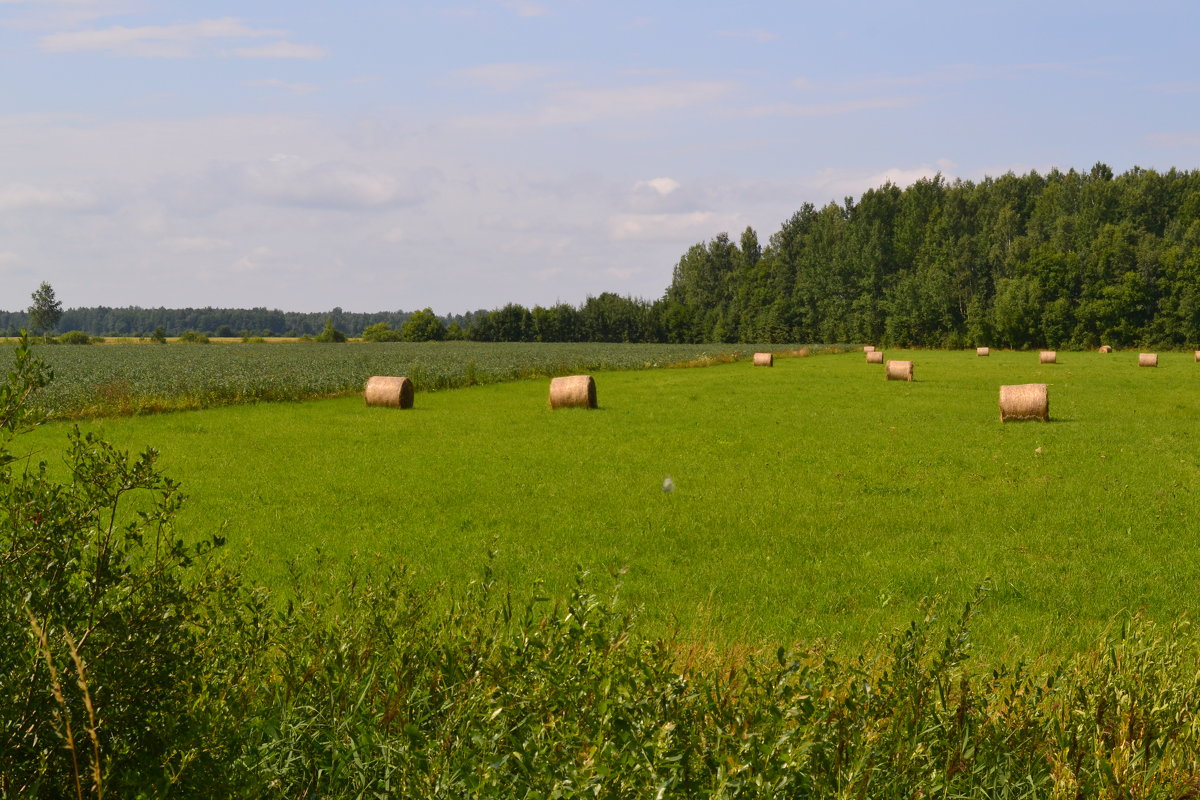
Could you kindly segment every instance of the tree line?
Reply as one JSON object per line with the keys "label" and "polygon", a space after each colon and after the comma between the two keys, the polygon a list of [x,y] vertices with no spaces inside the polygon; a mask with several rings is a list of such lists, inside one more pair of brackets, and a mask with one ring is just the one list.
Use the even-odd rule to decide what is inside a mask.
{"label": "tree line", "polygon": [[[439,317],[438,337],[481,341],[716,342],[874,342],[890,346],[960,347],[969,346],[1088,348],[1101,344],[1192,347],[1200,345],[1200,171],[1160,172],[1135,167],[1119,176],[1099,162],[1089,172],[1055,170],[970,181],[929,177],[902,189],[891,183],[819,209],[806,202],[762,245],[756,232],[748,226],[735,241],[725,232],[689,248],[678,261],[663,297],[652,301],[605,292],[581,303],[528,308],[520,304]],[[314,336],[330,324],[350,335],[401,329],[416,312],[288,312],[264,309],[157,309],[96,307],[67,309],[57,330],[81,330],[94,335],[146,335],[159,327],[172,336],[191,330],[213,335]],[[12,333],[28,324],[28,312],[0,313],[0,329]]]}
{"label": "tree line", "polygon": [[1200,341],[1200,172],[1131,170],[1117,177],[1102,163],[1086,173],[1071,171],[948,182],[938,175],[902,190],[890,183],[865,193],[857,202],[801,207],[761,249],[755,232],[747,227],[736,244],[725,233],[689,249],[678,263],[664,299],[665,324],[672,339],[718,341],[878,342],[890,345],[944,347],[971,346],[1091,348],[1099,344],[1195,347]]}

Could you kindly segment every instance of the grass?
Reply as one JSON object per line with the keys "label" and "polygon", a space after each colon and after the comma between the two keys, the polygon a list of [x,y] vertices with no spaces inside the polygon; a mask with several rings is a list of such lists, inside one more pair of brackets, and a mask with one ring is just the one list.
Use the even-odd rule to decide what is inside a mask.
{"label": "grass", "polygon": [[[279,586],[289,558],[346,560],[353,553],[405,561],[421,580],[461,585],[474,576],[482,553],[495,547],[498,576],[519,585],[541,578],[555,595],[571,584],[576,565],[622,574],[625,603],[644,606],[648,626],[729,647],[830,637],[853,647],[919,615],[919,598],[940,594],[957,606],[988,578],[995,588],[975,631],[984,650],[1003,655],[1080,650],[1114,618],[1134,610],[1165,620],[1192,610],[1200,566],[1193,529],[1199,462],[1191,435],[1200,419],[1192,354],[1161,354],[1158,369],[1137,368],[1135,354],[1060,353],[1059,364],[1039,365],[1036,353],[888,352],[915,362],[915,383],[889,382],[858,353],[776,361],[773,369],[753,368],[748,361],[703,369],[596,373],[600,410],[549,412],[544,380],[418,394],[413,411],[367,409],[358,398],[220,408],[196,412],[95,421],[88,426],[125,448],[158,447],[163,468],[191,497],[180,526],[204,533],[231,519],[226,535],[254,579]],[[999,384],[1048,382],[1053,423],[999,424],[997,406]],[[20,440],[46,457],[62,442],[61,425],[52,425]],[[660,488],[668,475],[676,486],[669,495]]]}

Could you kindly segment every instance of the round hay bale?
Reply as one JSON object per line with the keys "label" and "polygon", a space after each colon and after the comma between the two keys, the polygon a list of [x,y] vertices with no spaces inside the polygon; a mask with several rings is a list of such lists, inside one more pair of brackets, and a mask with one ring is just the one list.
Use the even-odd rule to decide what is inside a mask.
{"label": "round hay bale", "polygon": [[875,351],[877,349],[872,345],[863,345],[863,353],[870,353]]}
{"label": "round hay bale", "polygon": [[1158,359],[1157,354],[1147,353],[1140,353],[1138,359],[1138,365],[1141,367],[1157,367]]}
{"label": "round hay bale", "polygon": [[1200,362],[1200,350],[1198,350],[1194,352],[1194,357],[1196,362]]}
{"label": "round hay bale", "polygon": [[595,383],[592,377],[588,375],[560,377],[552,379],[549,392],[549,404],[552,409],[568,407],[579,407],[591,409],[597,408],[597,399]]}
{"label": "round hay bale", "polygon": [[753,362],[754,366],[765,366],[769,367],[773,366],[773,354],[769,352],[756,352],[753,356]]}
{"label": "round hay bale", "polygon": [[976,352],[978,357],[985,357],[990,355],[990,349],[987,347],[977,347]]}
{"label": "round hay bale", "polygon": [[1039,354],[1039,362],[1042,364],[1052,364],[1056,363],[1056,351],[1041,351]]}
{"label": "round hay bale", "polygon": [[1111,353],[1113,350],[1112,346],[1104,345],[1098,349],[1098,352],[1104,354]]}
{"label": "round hay bale", "polygon": [[1001,422],[1032,420],[1049,421],[1049,411],[1048,388],[1046,384],[1005,385],[1000,387],[999,396]]}
{"label": "round hay bale", "polygon": [[364,391],[364,398],[366,406],[378,406],[405,409],[413,408],[414,399],[414,387],[412,381],[406,377],[378,376],[372,376],[367,380]]}
{"label": "round hay bale", "polygon": [[890,360],[886,362],[886,380],[894,380],[913,381],[913,361],[908,361]]}
{"label": "round hay bale", "polygon": [[880,364],[884,363],[883,355],[884,355],[882,351],[871,351],[866,353],[866,363],[871,364]]}

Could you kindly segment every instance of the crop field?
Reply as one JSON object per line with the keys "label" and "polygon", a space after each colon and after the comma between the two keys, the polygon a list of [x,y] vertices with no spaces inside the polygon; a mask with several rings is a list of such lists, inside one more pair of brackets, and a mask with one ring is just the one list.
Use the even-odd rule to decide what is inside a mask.
{"label": "crop field", "polygon": [[[544,580],[548,594],[566,593],[577,567],[618,579],[624,604],[640,607],[649,626],[722,645],[750,646],[824,638],[856,645],[917,617],[921,597],[939,597],[955,608],[985,582],[992,587],[978,630],[983,649],[1008,655],[1079,649],[1120,616],[1138,612],[1166,621],[1195,610],[1200,561],[1196,529],[1200,366],[1185,354],[1162,353],[1157,369],[1138,368],[1136,354],[1059,353],[1058,364],[1039,364],[1037,353],[915,352],[887,354],[915,361],[915,382],[884,381],[883,366],[866,364],[860,352],[776,359],[774,368],[752,367],[748,360],[698,369],[596,372],[600,409],[549,411],[546,379],[418,394],[413,410],[366,408],[358,397],[97,420],[86,426],[124,448],[158,447],[162,466],[190,495],[179,525],[196,536],[225,526],[230,550],[253,580],[280,586],[288,564],[403,561],[419,580],[462,587],[478,574],[491,549],[498,576],[516,586]],[[1053,421],[1000,424],[996,401],[1000,384],[1047,382]],[[60,422],[23,437],[21,446],[50,461],[65,432]]]}
{"label": "crop field", "polygon": [[[294,343],[199,345],[116,344],[101,346],[37,346],[34,351],[53,368],[57,379],[39,400],[52,417],[78,417],[201,408],[219,405],[325,397],[359,393],[367,377],[378,374],[410,376],[419,392],[591,370],[637,369],[722,359],[747,351],[750,345],[550,344],[444,342],[440,343],[383,343],[331,345]],[[0,369],[6,369],[11,359],[11,348],[0,348]]]}

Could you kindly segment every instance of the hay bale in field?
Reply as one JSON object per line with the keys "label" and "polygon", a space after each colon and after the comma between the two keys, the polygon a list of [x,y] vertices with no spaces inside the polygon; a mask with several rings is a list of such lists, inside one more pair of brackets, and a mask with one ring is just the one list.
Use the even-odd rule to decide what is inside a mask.
{"label": "hay bale in field", "polygon": [[372,376],[367,380],[364,391],[364,398],[366,406],[377,406],[406,409],[412,408],[414,400],[414,387],[412,381],[406,377],[378,376]]}
{"label": "hay bale in field", "polygon": [[977,356],[981,357],[985,357],[990,355],[990,349],[987,347],[977,347],[976,352]]}
{"label": "hay bale in field", "polygon": [[1111,353],[1113,350],[1112,346],[1104,345],[1098,349],[1098,352],[1104,354]]}
{"label": "hay bale in field", "polygon": [[1042,364],[1052,364],[1056,363],[1056,351],[1041,351],[1039,354],[1039,362]]}
{"label": "hay bale in field", "polygon": [[1157,354],[1147,353],[1140,353],[1138,359],[1138,365],[1141,367],[1157,367],[1158,359]]}
{"label": "hay bale in field", "polygon": [[884,360],[882,351],[870,351],[866,353],[866,363],[871,364],[882,364]]}
{"label": "hay bale in field", "polygon": [[870,353],[875,351],[877,349],[872,345],[867,345],[863,346],[863,353]]}
{"label": "hay bale in field", "polygon": [[769,367],[773,366],[773,354],[768,352],[756,352],[753,356],[753,362],[754,366],[765,366]]}
{"label": "hay bale in field", "polygon": [[1196,362],[1200,362],[1200,350],[1198,350],[1194,352],[1194,358]]}
{"label": "hay bale in field", "polygon": [[1030,420],[1049,421],[1049,411],[1048,388],[1046,384],[1005,385],[1000,387],[999,399],[1001,422]]}
{"label": "hay bale in field", "polygon": [[913,361],[908,361],[890,360],[886,362],[886,380],[894,380],[913,381]]}
{"label": "hay bale in field", "polygon": [[579,407],[591,409],[597,408],[597,400],[595,383],[591,375],[580,375],[554,378],[551,382],[549,393],[549,403],[552,409],[568,407]]}

